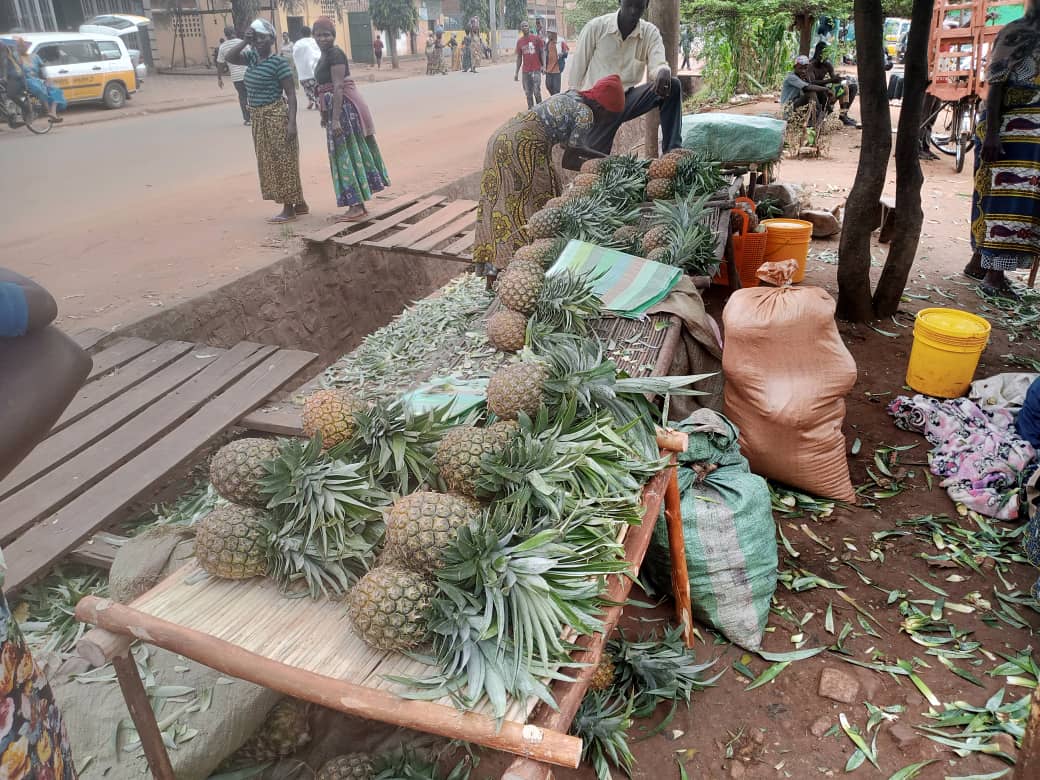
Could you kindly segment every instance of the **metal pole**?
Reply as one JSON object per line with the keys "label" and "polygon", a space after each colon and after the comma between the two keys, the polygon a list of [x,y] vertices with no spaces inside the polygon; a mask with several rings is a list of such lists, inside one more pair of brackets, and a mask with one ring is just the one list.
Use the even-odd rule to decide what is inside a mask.
{"label": "metal pole", "polygon": [[497,51],[498,47],[497,40],[497,0],[489,0],[490,29],[489,34],[489,45],[491,49],[491,56],[492,62],[497,62]]}

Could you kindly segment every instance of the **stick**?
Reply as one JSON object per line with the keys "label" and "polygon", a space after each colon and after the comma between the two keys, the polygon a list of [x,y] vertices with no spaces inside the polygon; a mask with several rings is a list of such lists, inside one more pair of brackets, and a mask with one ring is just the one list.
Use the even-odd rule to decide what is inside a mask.
{"label": "stick", "polygon": [[125,655],[134,641],[130,638],[98,628],[94,628],[85,633],[76,645],[77,653],[94,667],[99,667],[103,666],[115,657]]}
{"label": "stick", "polygon": [[670,552],[672,589],[676,604],[676,619],[682,629],[684,642],[687,648],[692,648],[694,644],[694,636],[692,620],[692,608],[681,509],[681,503],[677,475],[678,471],[673,454],[672,463],[668,470],[668,479],[664,501]]}
{"label": "stick", "polygon": [[1014,780],[1029,780],[1040,776],[1040,687],[1034,689],[1030,701],[1030,712],[1027,726],[1020,751],[1018,753],[1015,769]]}
{"label": "stick", "polygon": [[675,430],[658,427],[656,430],[656,437],[658,448],[672,452],[684,452],[688,449],[689,437],[687,433]]}
{"label": "stick", "polygon": [[204,633],[175,624],[110,600],[87,596],[78,603],[75,612],[77,620],[133,637],[192,659],[218,671],[345,713],[455,739],[470,741],[492,748],[571,768],[579,766],[583,741],[564,733],[510,721],[499,723],[493,718],[472,712],[462,712],[436,703],[408,700],[386,691],[365,687],[280,663]]}
{"label": "stick", "polygon": [[157,780],[176,780],[170,760],[154,713],[140,677],[135,660],[130,652],[111,658],[127,706],[138,733],[152,776]]}
{"label": "stick", "polygon": [[[604,631],[593,636],[581,636],[577,642],[580,649],[573,654],[574,662],[586,665],[579,668],[572,683],[560,682],[553,687],[553,694],[559,709],[554,711],[542,704],[529,722],[544,728],[560,732],[569,728],[600,662],[606,642],[615,628],[647,550],[661,507],[667,485],[668,469],[654,476],[647,484],[643,493],[644,512],[641,526],[631,528],[626,539],[626,560],[632,568],[629,576],[617,575],[610,577],[607,592],[603,600],[616,605],[607,609],[602,616]],[[517,759],[510,766],[501,780],[549,780],[549,768],[528,759]]]}

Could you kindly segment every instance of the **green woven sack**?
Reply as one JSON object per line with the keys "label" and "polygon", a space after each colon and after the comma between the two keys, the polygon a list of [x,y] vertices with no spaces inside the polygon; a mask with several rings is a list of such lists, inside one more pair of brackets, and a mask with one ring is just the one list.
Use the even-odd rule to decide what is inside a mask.
{"label": "green woven sack", "polygon": [[[767,482],[749,471],[747,460],[739,453],[736,427],[724,416],[709,409],[700,409],[675,427],[690,434],[690,450],[679,455],[679,481],[685,545],[692,606],[695,618],[716,628],[732,642],[754,652],[760,648],[776,584],[778,561],[775,528]],[[662,514],[654,531],[643,570],[656,587],[670,589],[670,558],[666,523]],[[690,465],[708,463],[718,466],[702,479]]]}
{"label": "green woven sack", "polygon": [[777,160],[782,155],[786,121],[768,117],[709,112],[683,116],[681,130],[684,147],[695,151],[703,158],[722,163],[763,163]]}

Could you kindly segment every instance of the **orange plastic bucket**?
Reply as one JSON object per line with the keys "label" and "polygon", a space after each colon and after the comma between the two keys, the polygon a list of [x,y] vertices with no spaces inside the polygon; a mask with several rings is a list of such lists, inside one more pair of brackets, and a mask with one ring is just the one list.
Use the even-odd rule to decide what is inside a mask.
{"label": "orange plastic bucket", "polygon": [[946,398],[960,397],[968,391],[981,355],[987,344],[991,328],[990,323],[977,315],[950,308],[926,308],[917,313],[914,330],[914,340],[908,363],[906,383],[916,391],[932,396]]}
{"label": "orange plastic bucket", "polygon": [[792,282],[797,283],[804,279],[808,252],[812,235],[813,224],[803,220],[783,218],[775,218],[761,221],[767,228],[767,239],[763,262],[772,262],[793,259],[798,262],[798,268],[792,278]]}

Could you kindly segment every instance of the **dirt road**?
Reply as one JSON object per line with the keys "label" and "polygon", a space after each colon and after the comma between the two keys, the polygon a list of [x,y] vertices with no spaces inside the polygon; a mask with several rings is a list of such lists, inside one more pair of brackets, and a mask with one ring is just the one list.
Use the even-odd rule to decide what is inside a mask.
{"label": "dirt road", "polygon": [[[279,209],[260,200],[251,139],[233,103],[222,104],[57,130],[44,138],[14,133],[0,138],[0,162],[8,182],[17,182],[18,197],[8,201],[0,247],[5,264],[40,281],[58,298],[64,327],[116,327],[200,293],[284,256],[291,228],[268,226],[264,220]],[[377,136],[393,182],[392,193],[427,191],[479,168],[488,134],[523,105],[523,94],[507,64],[471,73],[361,85],[377,122]],[[322,225],[336,209],[328,174],[324,135],[315,112],[300,113],[301,165],[305,193],[313,214],[290,227],[298,234]]]}

